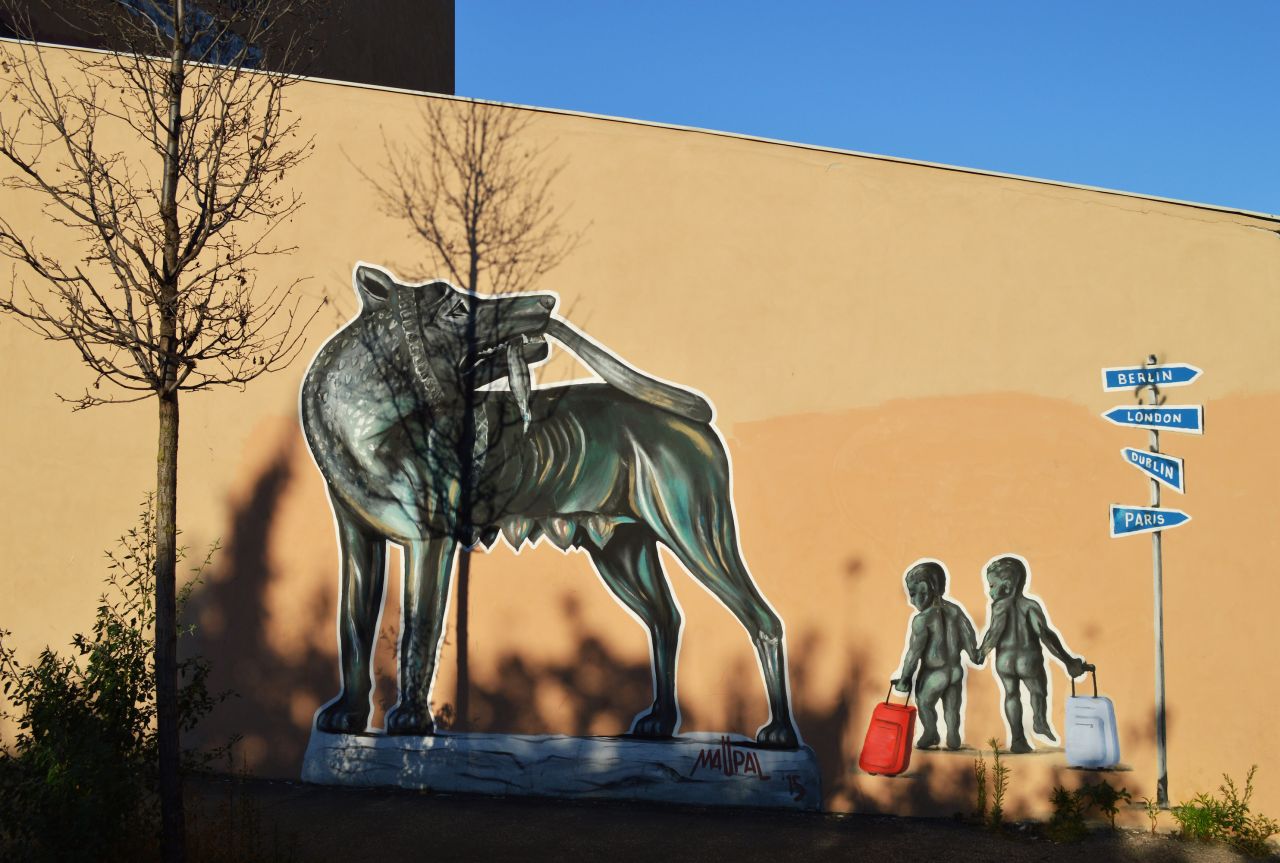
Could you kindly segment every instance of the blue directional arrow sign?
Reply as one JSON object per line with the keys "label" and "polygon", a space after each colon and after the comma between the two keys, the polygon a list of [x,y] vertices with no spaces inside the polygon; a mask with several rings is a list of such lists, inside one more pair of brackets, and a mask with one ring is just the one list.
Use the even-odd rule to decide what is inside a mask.
{"label": "blue directional arrow sign", "polygon": [[1179,510],[1148,507],[1131,507],[1112,504],[1110,508],[1111,523],[1110,534],[1111,538],[1160,531],[1182,525],[1191,520],[1191,516]]}
{"label": "blue directional arrow sign", "polygon": [[1160,386],[1180,386],[1190,384],[1202,374],[1201,368],[1186,364],[1163,364],[1158,365],[1131,367],[1115,367],[1102,369],[1103,387],[1106,391],[1126,390],[1149,384]]}
{"label": "blue directional arrow sign", "polygon": [[1168,487],[1179,493],[1185,493],[1185,477],[1183,460],[1179,458],[1125,446],[1121,451],[1122,456],[1126,462]]}
{"label": "blue directional arrow sign", "polygon": [[1138,405],[1136,406],[1118,406],[1102,414],[1104,418],[1117,425],[1158,430],[1174,431],[1198,435],[1203,434],[1203,407],[1198,405]]}

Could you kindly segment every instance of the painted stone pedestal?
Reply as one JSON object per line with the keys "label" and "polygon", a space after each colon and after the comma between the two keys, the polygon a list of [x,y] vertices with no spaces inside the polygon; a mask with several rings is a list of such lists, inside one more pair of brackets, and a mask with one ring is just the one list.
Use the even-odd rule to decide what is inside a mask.
{"label": "painted stone pedestal", "polygon": [[817,810],[821,805],[820,777],[812,749],[778,750],[757,747],[753,741],[742,736],[699,733],[661,742],[621,737],[586,737],[468,733],[442,733],[428,737],[335,734],[313,731],[304,759],[302,780],[321,785],[390,786],[447,792],[642,800],[697,804]]}

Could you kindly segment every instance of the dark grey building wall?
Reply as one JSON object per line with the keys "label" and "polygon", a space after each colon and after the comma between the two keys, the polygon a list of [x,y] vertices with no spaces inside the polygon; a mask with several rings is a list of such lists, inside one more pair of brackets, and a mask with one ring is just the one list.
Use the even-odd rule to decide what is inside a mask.
{"label": "dark grey building wall", "polygon": [[325,48],[311,74],[315,76],[449,94],[453,94],[455,85],[454,70],[454,0],[348,0],[334,5],[333,19],[327,27]]}
{"label": "dark grey building wall", "polygon": [[[319,33],[322,49],[303,71],[310,76],[449,94],[454,94],[454,0],[334,0],[329,17],[324,22]],[[109,49],[68,23],[38,0],[28,10],[36,39],[53,43]],[[7,10],[0,9],[0,36],[27,35]]]}

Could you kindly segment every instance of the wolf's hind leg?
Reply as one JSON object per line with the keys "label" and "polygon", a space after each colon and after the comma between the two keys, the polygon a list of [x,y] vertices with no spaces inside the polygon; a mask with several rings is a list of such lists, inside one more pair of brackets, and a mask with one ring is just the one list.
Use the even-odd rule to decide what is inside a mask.
{"label": "wolf's hind leg", "polygon": [[370,696],[373,684],[373,658],[377,625],[382,605],[385,579],[386,545],[382,536],[363,527],[351,513],[335,500],[334,507],[337,518],[341,561],[339,595],[339,656],[342,685],[341,693],[316,714],[317,730],[336,733],[360,733],[366,729],[370,711]]}
{"label": "wolf's hind leg", "polygon": [[726,512],[693,512],[688,519],[671,519],[666,525],[672,550],[692,575],[726,606],[746,629],[756,650],[767,693],[771,719],[757,731],[757,742],[771,747],[792,748],[799,746],[799,739],[791,713],[782,621],[761,595],[739,552],[731,511],[726,503]]}
{"label": "wolf's hind leg", "polygon": [[404,548],[404,571],[402,605],[402,626],[399,660],[400,668],[399,701],[386,717],[387,734],[429,735],[434,733],[435,727],[429,704],[430,690],[435,674],[439,648],[444,631],[444,623],[455,545],[452,539],[436,538],[408,542]]}
{"label": "wolf's hind leg", "polygon": [[679,723],[675,676],[682,618],[659,560],[655,537],[644,525],[626,524],[617,528],[605,548],[590,550],[597,571],[610,591],[645,624],[650,634],[655,697],[650,710],[636,717],[629,731],[637,737],[660,738],[673,736]]}

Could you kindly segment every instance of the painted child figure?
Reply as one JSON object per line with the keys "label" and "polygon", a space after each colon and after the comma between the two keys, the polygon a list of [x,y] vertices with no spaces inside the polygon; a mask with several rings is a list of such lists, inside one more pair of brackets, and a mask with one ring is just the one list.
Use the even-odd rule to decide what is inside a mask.
{"label": "painted child figure", "polygon": [[995,650],[995,669],[1004,689],[1004,710],[1011,736],[1009,746],[1011,753],[1026,753],[1032,751],[1025,734],[1022,711],[1021,686],[1025,684],[1030,694],[1034,732],[1051,741],[1057,741],[1048,720],[1048,684],[1042,644],[1062,662],[1073,679],[1084,673],[1088,666],[1083,659],[1073,656],[1066,650],[1058,633],[1050,625],[1046,614],[1040,603],[1025,594],[1028,575],[1025,560],[1015,556],[1003,556],[993,559],[986,568],[985,575],[991,599],[988,622],[979,650],[980,662],[990,651]]}
{"label": "painted child figure", "polygon": [[904,575],[904,581],[911,603],[917,610],[910,623],[908,643],[901,672],[893,682],[898,691],[909,692],[913,677],[923,733],[915,746],[920,749],[934,748],[939,744],[937,704],[941,700],[947,732],[946,747],[953,750],[961,747],[961,712],[964,678],[962,653],[967,652],[971,661],[980,664],[975,630],[969,615],[960,605],[945,598],[947,576],[944,567],[936,561],[924,560],[912,565]]}

